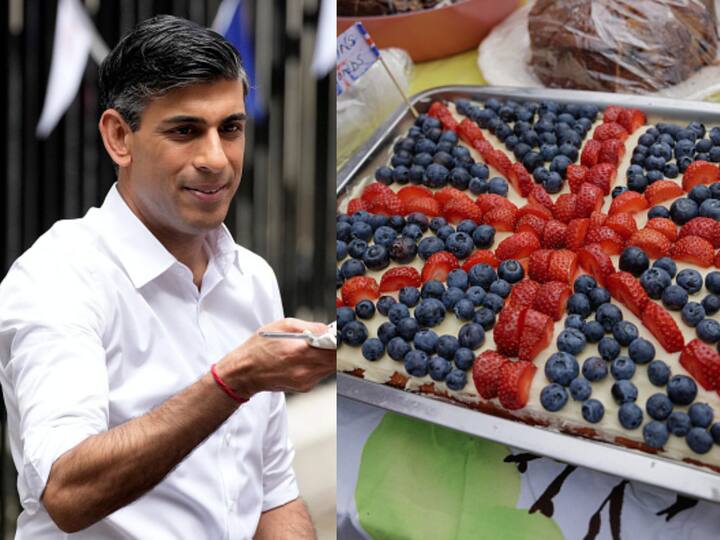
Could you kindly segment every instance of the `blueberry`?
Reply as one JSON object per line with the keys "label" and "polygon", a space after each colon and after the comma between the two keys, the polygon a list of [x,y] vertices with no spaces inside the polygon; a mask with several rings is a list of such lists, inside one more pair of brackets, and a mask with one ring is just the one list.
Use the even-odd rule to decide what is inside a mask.
{"label": "blueberry", "polygon": [[584,318],[588,316],[592,311],[592,307],[589,299],[584,293],[574,293],[568,298],[566,306],[568,314],[577,314]]}
{"label": "blueberry", "polygon": [[583,418],[587,421],[591,423],[597,423],[601,421],[604,415],[604,407],[602,403],[596,399],[589,399],[582,404],[581,410]]}
{"label": "blueberry", "polygon": [[354,259],[349,259],[344,261],[340,268],[340,274],[344,279],[348,279],[355,276],[363,275],[366,273],[366,269],[365,264],[361,261]]}
{"label": "blueberry", "polygon": [[582,326],[582,331],[585,336],[587,341],[591,343],[597,343],[603,338],[604,334],[604,328],[599,322],[595,321],[588,321]]}
{"label": "blueberry", "polygon": [[437,355],[433,355],[430,359],[428,365],[428,372],[431,378],[436,381],[444,381],[452,369],[451,363],[446,359]]}
{"label": "blueberry", "polygon": [[[417,225],[413,223],[407,223],[403,228],[401,232],[402,237],[412,240],[414,243],[420,240],[423,236],[423,232],[421,228]],[[394,237],[390,244],[391,247],[395,241]]]}
{"label": "blueberry", "polygon": [[611,331],[615,324],[622,321],[622,312],[618,307],[610,303],[603,303],[596,309],[595,319],[602,324],[606,332]]}
{"label": "blueberry", "polygon": [[686,441],[689,447],[695,452],[699,454],[705,454],[711,450],[713,443],[713,438],[707,430],[699,427],[692,427],[689,431],[686,437]]}
{"label": "blueberry", "polygon": [[627,380],[620,380],[612,384],[611,393],[615,401],[620,404],[631,402],[635,402],[638,396],[638,391],[636,386],[631,382]]}
{"label": "blueberry", "polygon": [[717,295],[720,295],[720,271],[711,271],[706,275],[705,280],[705,286],[708,290],[710,292]]}
{"label": "blueberry", "polygon": [[506,197],[508,193],[508,185],[506,181],[502,178],[498,177],[493,177],[495,178],[490,179],[488,185],[488,192],[494,194]]}
{"label": "blueberry", "polygon": [[685,289],[689,294],[693,294],[699,291],[702,287],[703,281],[702,277],[698,271],[693,269],[683,269],[677,274],[676,283]]}
{"label": "blueberry", "polygon": [[478,195],[483,194],[488,192],[489,186],[487,180],[472,177],[470,181],[468,187],[471,193]]}
{"label": "blueberry", "polygon": [[691,426],[690,418],[685,412],[679,411],[675,411],[667,418],[667,425],[668,429],[673,435],[680,436],[686,436],[690,430]]}
{"label": "blueberry", "polygon": [[355,305],[355,312],[358,318],[363,319],[368,319],[372,318],[375,313],[375,306],[372,301],[368,300],[362,300]]}
{"label": "blueberry", "polygon": [[386,166],[382,166],[375,170],[375,179],[380,182],[386,185],[390,185],[393,181],[393,172],[391,168]]}
{"label": "blueberry", "polygon": [[708,199],[701,204],[698,212],[700,216],[705,217],[711,218],[717,221],[720,220],[720,200],[714,199]]}
{"label": "blueberry", "polygon": [[651,208],[648,212],[647,218],[650,219],[657,217],[660,217],[670,219],[671,217],[670,211],[665,207],[661,205],[656,205]]}
{"label": "blueberry", "polygon": [[467,298],[471,300],[476,307],[481,306],[483,301],[486,294],[485,290],[479,286],[472,286],[467,289],[465,294]]}
{"label": "blueberry", "polygon": [[556,344],[559,351],[567,352],[572,355],[577,355],[583,350],[586,344],[586,339],[584,334],[579,330],[572,328],[566,328],[557,336]]}
{"label": "blueberry", "polygon": [[384,246],[377,244],[369,246],[363,255],[362,259],[366,267],[371,270],[380,270],[389,266],[390,260],[387,249]]}
{"label": "blueberry", "polygon": [[453,368],[447,376],[446,383],[447,387],[451,390],[456,391],[460,391],[466,386],[467,382],[467,374],[465,371],[455,368]]}
{"label": "blueberry", "polygon": [[511,290],[511,286],[508,282],[503,279],[499,279],[490,284],[489,292],[497,295],[503,298],[507,298]]}
{"label": "blueberry", "polygon": [[704,428],[708,428],[713,421],[714,413],[712,407],[705,403],[693,403],[688,410],[688,415],[693,426]]}
{"label": "blueberry", "polygon": [[482,287],[487,291],[492,283],[498,278],[495,269],[491,266],[484,263],[473,265],[468,273],[469,279],[471,285],[477,285]]}
{"label": "blueberry", "polygon": [[448,224],[445,218],[440,216],[436,216],[431,219],[429,225],[430,230],[434,231],[432,232],[437,232],[440,228]]}
{"label": "blueberry", "polygon": [[673,375],[670,379],[667,385],[667,393],[672,402],[679,405],[688,405],[694,401],[697,395],[697,386],[693,379],[684,375]]}
{"label": "blueberry", "polygon": [[410,317],[410,314],[407,306],[403,303],[397,303],[390,307],[388,311],[388,317],[390,321],[397,326],[401,320]]}
{"label": "blueberry", "polygon": [[368,338],[362,345],[362,354],[364,358],[370,361],[375,361],[379,359],[383,356],[385,351],[385,347],[383,343],[380,339],[376,338]]}
{"label": "blueberry", "polygon": [[665,424],[654,420],[646,424],[643,428],[643,438],[646,444],[652,448],[659,449],[665,445],[669,437],[669,433]]}
{"label": "blueberry", "polygon": [[610,371],[613,377],[617,380],[628,380],[632,378],[636,370],[635,363],[630,358],[623,356],[618,356],[611,364]]}
{"label": "blueberry", "polygon": [[482,307],[477,310],[473,318],[473,322],[481,325],[486,331],[492,329],[495,323],[495,312],[487,307]]}
{"label": "blueberry", "polygon": [[455,230],[452,225],[445,225],[436,231],[436,236],[444,242],[446,242],[451,235],[455,233]]}
{"label": "blueberry", "polygon": [[602,380],[608,375],[607,363],[601,358],[597,356],[588,357],[583,363],[582,370],[583,376],[589,381],[594,382]]}
{"label": "blueberry", "polygon": [[410,173],[408,167],[404,165],[399,165],[393,169],[392,178],[393,182],[400,184],[408,184],[410,177]]}
{"label": "blueberry", "polygon": [[595,279],[591,276],[587,274],[584,274],[575,279],[573,286],[574,293],[580,293],[585,295],[589,294],[591,290],[597,288],[597,283]]}
{"label": "blueberry", "polygon": [[712,344],[717,343],[720,339],[720,322],[714,319],[709,318],[705,318],[698,323],[696,327],[697,336],[704,342]]}
{"label": "blueberry", "polygon": [[572,381],[569,386],[570,393],[572,397],[575,401],[584,401],[588,399],[592,393],[592,388],[590,384],[585,378],[578,377]]}
{"label": "blueberry", "polygon": [[336,309],[336,315],[337,327],[340,332],[347,323],[355,320],[355,313],[353,309],[349,307],[340,307]]}
{"label": "blueberry", "polygon": [[707,199],[711,198],[711,194],[710,189],[707,185],[702,184],[698,184],[693,187],[688,193],[688,198],[694,201],[699,205]]}
{"label": "blueberry", "polygon": [[553,412],[560,410],[567,403],[568,397],[568,392],[562,385],[555,383],[551,383],[543,388],[540,395],[540,400],[543,407],[547,410]]}
{"label": "blueberry", "polygon": [[550,382],[555,382],[564,386],[569,385],[571,381],[577,377],[579,373],[579,366],[574,356],[566,352],[556,352],[551,355],[545,365],[545,375]]}
{"label": "blueberry", "polygon": [[436,151],[436,146],[434,142],[428,139],[420,139],[415,145],[414,150],[416,154],[427,153],[433,155]]}
{"label": "blueberry", "polygon": [[477,225],[472,219],[466,219],[457,224],[456,231],[471,235],[477,227]]}
{"label": "blueberry", "polygon": [[655,349],[652,343],[644,338],[638,337],[631,342],[628,349],[629,356],[636,364],[646,364],[653,360],[655,356]]}
{"label": "blueberry", "polygon": [[628,321],[619,321],[613,325],[612,329],[613,337],[623,346],[629,346],[632,341],[638,337],[639,333],[637,327],[632,323]]}
{"label": "blueberry", "polygon": [[404,366],[407,373],[413,376],[422,377],[426,376],[428,373],[429,356],[423,351],[419,350],[411,350],[404,356]]}
{"label": "blueberry", "polygon": [[698,216],[699,210],[697,203],[691,199],[685,198],[679,198],[673,202],[670,208],[671,219],[678,225],[682,225],[694,218]]}
{"label": "blueberry", "polygon": [[566,171],[567,167],[573,162],[566,156],[561,154],[554,157],[550,165],[550,171],[559,173],[562,178],[565,178]]}
{"label": "blueberry", "polygon": [[632,246],[624,249],[619,260],[619,266],[620,270],[629,272],[638,278],[649,266],[649,259],[643,250],[637,247]]}
{"label": "blueberry", "polygon": [[[449,176],[449,171],[455,167],[456,161],[450,154],[451,145],[444,143],[439,143],[437,146],[437,151],[433,157],[434,164],[436,164],[443,167],[447,173],[445,176],[446,180]],[[429,173],[430,165],[427,170]],[[436,188],[440,186],[432,186]]]}
{"label": "blueberry", "polygon": [[511,284],[519,282],[524,276],[524,270],[521,264],[516,259],[508,259],[501,262],[497,271],[499,278]]}
{"label": "blueberry", "polygon": [[410,346],[406,341],[400,337],[394,337],[388,342],[387,347],[387,351],[389,356],[394,360],[398,361],[404,359],[405,355],[411,350]]}
{"label": "blueberry", "polygon": [[655,299],[660,299],[664,290],[671,285],[672,279],[669,273],[658,267],[652,267],[643,272],[640,278],[640,282],[650,298]]}
{"label": "blueberry", "polygon": [[[643,193],[647,187],[649,183],[649,178],[651,173],[656,173],[659,171],[649,171],[647,176],[645,175],[634,175],[627,179],[627,186],[629,190],[634,191],[639,193]],[[652,157],[648,159],[657,159]]]}
{"label": "blueberry", "polygon": [[538,166],[533,171],[533,177],[536,183],[545,183],[550,175],[550,171],[541,166]]}
{"label": "blueberry", "polygon": [[[522,159],[522,163],[528,171],[533,170],[537,167],[542,165],[543,161],[541,156],[537,152],[533,151],[529,151],[524,155]],[[554,161],[559,158],[568,159],[564,156],[557,156],[552,160]]]}
{"label": "blueberry", "polygon": [[386,321],[380,325],[377,331],[377,335],[381,342],[387,345],[391,339],[397,336],[397,331],[396,327],[393,323]]}
{"label": "blueberry", "polygon": [[430,354],[434,353],[439,339],[438,335],[433,330],[424,329],[416,332],[413,338],[413,344],[415,348]]}
{"label": "blueberry", "polygon": [[348,245],[348,253],[352,258],[357,259],[361,259],[368,247],[368,243],[366,241],[359,239],[353,239]]}
{"label": "blueberry", "polygon": [[481,180],[487,180],[489,176],[489,169],[486,164],[478,163],[474,163],[470,168],[469,172],[473,178],[477,178]]}
{"label": "blueberry", "polygon": [[711,183],[710,188],[712,198],[716,199],[720,199],[720,182],[716,182],[712,184]]}
{"label": "blueberry", "polygon": [[583,325],[584,327],[585,322],[581,316],[577,314],[570,314],[565,318],[564,325],[565,328],[574,328],[582,331]]}
{"label": "blueberry", "polygon": [[504,302],[502,297],[494,293],[487,293],[484,298],[482,302],[483,306],[490,309],[495,313],[499,313],[502,309],[504,305]]}
{"label": "blueberry", "polygon": [[665,307],[670,310],[677,311],[681,310],[688,302],[688,294],[686,290],[677,285],[670,285],[662,292],[662,302]]}
{"label": "blueberry", "polygon": [[554,194],[558,193],[562,190],[563,184],[563,180],[559,173],[555,171],[551,171],[548,176],[542,183],[543,187],[547,193]]}
{"label": "blueberry", "polygon": [[648,366],[647,372],[649,380],[653,385],[662,387],[667,384],[669,378],[671,373],[669,366],[661,360],[653,360]]}
{"label": "blueberry", "polygon": [[468,188],[471,178],[470,173],[465,169],[457,166],[451,170],[449,176],[449,183],[455,188],[460,190],[464,190]]}
{"label": "blueberry", "polygon": [[465,371],[471,368],[475,359],[475,355],[471,349],[464,347],[459,347],[456,351],[454,355],[454,362],[457,368],[461,370]]}
{"label": "blueberry", "polygon": [[460,329],[458,335],[458,339],[461,347],[463,347],[474,350],[480,347],[485,342],[485,333],[483,327],[479,324],[471,322],[463,325]]}
{"label": "blueberry", "polygon": [[552,160],[557,154],[559,150],[557,144],[549,144],[545,143],[540,146],[540,155],[544,162],[548,162]]}
{"label": "blueberry", "polygon": [[673,408],[673,405],[670,399],[663,393],[656,393],[649,397],[646,403],[646,411],[651,418],[662,421],[668,418],[672,412]]}
{"label": "blueberry", "polygon": [[701,303],[705,311],[706,315],[711,316],[720,311],[720,296],[713,294],[707,294],[703,299]]}
{"label": "blueberry", "polygon": [[710,429],[710,433],[715,443],[720,445],[720,422],[716,422],[716,423],[712,425]]}
{"label": "blueberry", "polygon": [[608,290],[602,287],[597,287],[589,291],[588,296],[593,310],[597,310],[600,305],[611,302],[611,296]]}
{"label": "blueberry", "polygon": [[423,152],[415,155],[413,159],[413,165],[415,165],[423,167],[423,171],[424,173],[424,168],[428,166],[433,163],[433,155],[427,152]]}
{"label": "blueberry", "polygon": [[359,346],[368,338],[368,333],[366,325],[359,321],[349,321],[344,326],[342,330],[342,338],[344,342],[351,346]]}
{"label": "blueberry", "polygon": [[427,281],[422,285],[421,292],[421,298],[432,298],[441,299],[445,291],[445,287],[440,281],[433,279]]}
{"label": "blueberry", "polygon": [[606,336],[601,339],[598,345],[598,350],[602,358],[606,361],[611,361],[618,357],[620,352],[621,348],[620,344],[612,337]]}
{"label": "blueberry", "polygon": [[420,327],[419,323],[415,318],[411,317],[407,317],[399,321],[396,326],[396,331],[398,335],[407,341],[413,340],[415,335],[419,331]]}
{"label": "blueberry", "polygon": [[462,290],[466,290],[469,284],[467,273],[463,270],[458,268],[453,270],[448,274],[446,282],[449,288],[454,287],[458,288]]}
{"label": "blueberry", "polygon": [[435,298],[424,298],[415,309],[414,314],[421,326],[426,327],[434,327],[441,323],[444,319],[446,310],[442,302]]}
{"label": "blueberry", "polygon": [[439,238],[434,236],[429,236],[421,240],[418,246],[418,253],[422,259],[426,260],[435,253],[445,250],[445,245],[443,241]]}
{"label": "blueberry", "polygon": [[425,185],[434,188],[440,188],[446,185],[449,174],[448,168],[438,163],[432,163],[426,168],[425,175]]}
{"label": "blueberry", "polygon": [[445,243],[447,250],[459,259],[464,259],[470,254],[473,248],[473,240],[467,233],[461,232],[455,232],[448,237]]}
{"label": "blueberry", "polygon": [[456,302],[453,307],[453,311],[457,317],[459,319],[463,321],[469,321],[473,319],[475,313],[475,309],[474,305],[470,299],[462,298]]}
{"label": "blueberry", "polygon": [[623,427],[630,430],[635,429],[641,425],[643,418],[643,413],[639,406],[634,403],[626,402],[621,405],[618,412],[618,420]]}
{"label": "blueberry", "polygon": [[484,224],[477,227],[471,236],[476,247],[483,249],[488,248],[492,246],[494,242],[495,230],[491,225]]}
{"label": "blueberry", "polygon": [[682,308],[681,315],[682,319],[688,326],[695,327],[703,320],[705,319],[706,314],[702,304],[695,302],[689,302]]}
{"label": "blueberry", "polygon": [[414,307],[419,302],[420,298],[420,292],[416,287],[407,286],[400,289],[398,297],[399,301],[403,304],[409,307]]}
{"label": "blueberry", "polygon": [[531,151],[531,146],[524,142],[520,142],[514,147],[513,153],[517,160],[523,160],[526,154]]}

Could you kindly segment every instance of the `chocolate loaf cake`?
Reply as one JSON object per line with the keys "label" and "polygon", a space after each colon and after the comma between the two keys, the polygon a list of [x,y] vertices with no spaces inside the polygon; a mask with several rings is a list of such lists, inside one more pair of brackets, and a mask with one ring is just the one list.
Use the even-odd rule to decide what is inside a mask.
{"label": "chocolate loaf cake", "polygon": [[337,6],[338,16],[370,16],[389,15],[424,9],[433,8],[440,0],[338,0]]}

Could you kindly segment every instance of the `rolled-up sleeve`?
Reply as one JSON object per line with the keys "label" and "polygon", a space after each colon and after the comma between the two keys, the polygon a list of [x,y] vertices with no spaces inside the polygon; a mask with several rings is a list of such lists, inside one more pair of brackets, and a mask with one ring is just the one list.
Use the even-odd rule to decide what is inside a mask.
{"label": "rolled-up sleeve", "polygon": [[98,309],[96,291],[89,278],[78,275],[70,269],[54,269],[56,275],[50,278],[26,272],[21,265],[13,268],[0,289],[0,379],[7,408],[13,456],[18,466],[20,496],[23,507],[31,514],[37,511],[53,464],[59,457],[89,436],[108,429],[108,378],[100,328],[101,320]]}
{"label": "rolled-up sleeve", "polygon": [[295,499],[300,495],[292,465],[294,457],[294,448],[288,437],[287,416],[284,393],[274,393],[271,402],[271,409],[263,447],[263,497],[262,512],[282,505]]}

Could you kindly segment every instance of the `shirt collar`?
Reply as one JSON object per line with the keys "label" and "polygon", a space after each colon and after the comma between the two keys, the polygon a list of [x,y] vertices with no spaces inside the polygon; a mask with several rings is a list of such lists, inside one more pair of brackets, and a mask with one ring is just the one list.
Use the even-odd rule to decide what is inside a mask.
{"label": "shirt collar", "polygon": [[[129,207],[120,194],[115,183],[107,194],[100,210],[105,222],[110,244],[109,248],[117,256],[136,288],[140,288],[150,282],[176,264],[181,264],[162,244],[138,218]],[[209,255],[216,260],[223,274],[227,272],[229,265],[234,263],[240,269],[238,247],[224,224],[208,234]]]}

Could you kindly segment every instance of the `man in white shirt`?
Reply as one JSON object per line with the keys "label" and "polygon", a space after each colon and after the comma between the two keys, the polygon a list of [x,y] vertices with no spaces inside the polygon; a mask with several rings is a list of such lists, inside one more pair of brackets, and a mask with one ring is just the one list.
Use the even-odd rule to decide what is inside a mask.
{"label": "man in white shirt", "polygon": [[263,259],[236,244],[222,223],[241,178],[244,151],[245,97],[249,85],[236,50],[218,34],[181,19],[162,15],[143,22],[121,40],[100,68],[100,95],[105,109],[98,125],[107,151],[118,168],[118,180],[100,209],[91,209],[84,218],[58,222],[15,262],[0,286],[0,380],[8,413],[8,428],[22,506],[16,539],[166,539],[312,538],[315,533],[298,491],[291,465],[294,450],[289,442],[283,390],[306,391],[335,369],[335,351],[315,349],[303,341],[258,337],[258,330],[325,333],[325,325],[284,318],[275,274]]}

